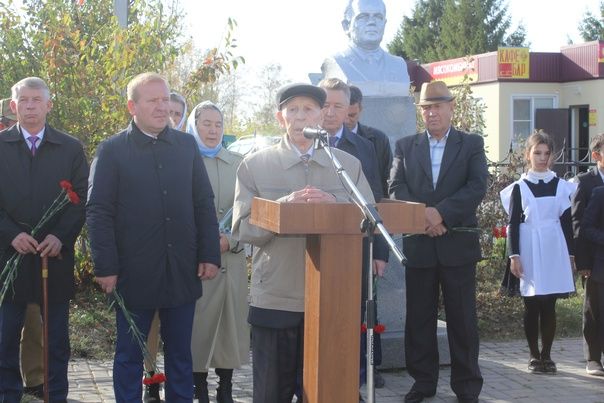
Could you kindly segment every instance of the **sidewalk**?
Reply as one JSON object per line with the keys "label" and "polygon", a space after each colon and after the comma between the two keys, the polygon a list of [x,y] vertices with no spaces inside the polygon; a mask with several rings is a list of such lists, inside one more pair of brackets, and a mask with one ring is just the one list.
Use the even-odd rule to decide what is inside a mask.
{"label": "sidewalk", "polygon": [[[554,341],[552,356],[558,367],[558,375],[536,375],[527,373],[528,351],[525,341],[501,342],[481,342],[480,364],[484,379],[484,385],[480,400],[484,402],[549,402],[580,403],[604,402],[604,379],[586,375],[583,358],[581,339],[563,339]],[[69,402],[114,402],[112,388],[111,369],[112,363],[75,359],[70,366],[70,389]],[[387,384],[384,388],[376,390],[376,402],[383,403],[403,402],[404,396],[412,385],[412,380],[406,371],[383,372]],[[234,383],[234,398],[238,403],[252,403],[252,378],[251,367],[249,365],[235,372]],[[435,397],[424,400],[428,402],[456,402],[455,396],[449,386],[450,367],[443,367],[440,372],[439,386]],[[216,377],[212,372],[210,376],[210,396],[213,401],[216,384]],[[326,403],[347,403],[345,402],[322,402]]]}

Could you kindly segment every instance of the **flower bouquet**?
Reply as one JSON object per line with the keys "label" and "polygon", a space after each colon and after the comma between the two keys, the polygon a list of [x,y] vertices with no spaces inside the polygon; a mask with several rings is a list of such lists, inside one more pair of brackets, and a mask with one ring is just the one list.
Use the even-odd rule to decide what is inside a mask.
{"label": "flower bouquet", "polygon": [[[39,231],[68,204],[79,204],[80,198],[73,189],[72,184],[66,180],[62,180],[59,184],[61,191],[35,227],[31,230],[30,235],[35,238]],[[13,284],[17,276],[18,270],[24,255],[17,252],[15,252],[7,262],[0,273],[0,279],[3,283],[0,289],[0,303],[1,305],[9,289]]]}
{"label": "flower bouquet", "polygon": [[135,323],[133,314],[129,312],[122,297],[114,287],[112,293],[113,299],[112,308],[113,304],[117,304],[125,318],[129,326],[129,333],[131,333],[133,338],[139,346],[143,354],[144,359],[152,365],[152,370],[145,374],[142,384],[147,385],[160,384],[166,382],[166,376],[158,370],[155,359],[151,355],[146,344],[146,339]]}

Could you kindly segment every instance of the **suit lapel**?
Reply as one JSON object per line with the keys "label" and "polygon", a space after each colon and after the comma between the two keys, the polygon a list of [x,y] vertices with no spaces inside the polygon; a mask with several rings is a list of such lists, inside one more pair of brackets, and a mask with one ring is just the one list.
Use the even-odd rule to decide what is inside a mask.
{"label": "suit lapel", "polygon": [[441,163],[439,174],[436,187],[441,183],[444,177],[447,173],[452,164],[455,160],[461,148],[462,143],[462,139],[460,134],[452,127],[451,128],[447,140],[443,156]]}
{"label": "suit lapel", "polygon": [[430,153],[427,133],[424,132],[417,135],[415,142],[417,159],[421,167],[426,175],[429,179],[431,184],[433,183]]}
{"label": "suit lapel", "polygon": [[600,174],[597,166],[596,166],[592,169],[591,173],[593,177],[594,183],[594,187],[604,185],[604,182]]}

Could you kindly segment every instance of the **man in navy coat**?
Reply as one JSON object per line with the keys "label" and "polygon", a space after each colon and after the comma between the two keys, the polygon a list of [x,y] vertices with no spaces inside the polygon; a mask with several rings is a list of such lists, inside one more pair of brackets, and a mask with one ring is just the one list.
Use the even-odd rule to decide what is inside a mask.
{"label": "man in navy coat", "polygon": [[[133,313],[137,326],[146,338],[154,314],[158,309],[162,325],[161,334],[164,343],[166,378],[166,402],[191,402],[193,397],[191,339],[195,302],[202,294],[201,280],[214,278],[220,265],[219,232],[214,207],[212,189],[194,137],[169,128],[169,89],[164,77],[152,73],[145,73],[135,77],[128,85],[128,109],[133,118],[128,128],[102,143],[99,147],[90,174],[87,219],[92,254],[97,280],[105,292],[110,293],[115,287],[122,296],[129,311]],[[113,377],[116,402],[141,402],[141,381],[143,356],[140,348],[132,337],[124,315],[116,309],[117,337]]]}
{"label": "man in navy coat", "polygon": [[[20,402],[23,389],[19,365],[19,345],[27,304],[31,303],[40,305],[42,287],[40,257],[49,257],[48,297],[49,321],[49,394],[51,403],[66,402],[68,391],[68,363],[70,355],[68,314],[69,310],[69,301],[74,295],[74,244],[84,222],[84,211],[88,166],[82,145],[77,139],[55,129],[46,123],[46,118],[52,107],[48,85],[38,77],[28,77],[15,84],[12,88],[11,110],[17,115],[18,124],[7,130],[0,132],[0,252],[0,270],[5,267],[6,261],[16,252],[23,256],[16,278],[0,307],[0,402],[15,403]],[[59,184],[62,180],[69,180],[82,202],[78,204],[69,204],[57,214],[33,237],[30,233],[62,190]]]}
{"label": "man in navy coat", "polygon": [[572,216],[575,244],[575,260],[577,269],[584,279],[585,295],[583,309],[583,320],[584,352],[586,360],[586,371],[589,375],[604,376],[604,369],[601,362],[603,347],[601,343],[602,334],[600,328],[604,325],[604,321],[600,313],[604,311],[599,310],[600,300],[604,299],[604,295],[598,292],[598,284],[591,275],[594,264],[594,256],[595,248],[593,243],[581,235],[581,222],[586,208],[590,201],[593,189],[604,185],[604,134],[598,134],[591,139],[590,146],[592,160],[596,162],[596,166],[587,172],[577,175],[578,185],[577,190],[572,199]]}
{"label": "man in navy coat", "polygon": [[396,199],[426,204],[425,221],[426,234],[407,238],[403,242],[404,252],[408,260],[406,267],[406,309],[405,348],[407,367],[415,382],[405,399],[406,403],[420,403],[424,398],[435,395],[438,379],[439,363],[436,333],[439,293],[442,288],[451,356],[451,386],[461,403],[477,402],[483,381],[478,364],[479,342],[476,311],[476,263],[481,257],[478,232],[459,231],[455,228],[478,227],[476,211],[486,192],[488,175],[483,137],[456,130],[451,124],[454,111],[454,98],[443,81],[436,81],[422,85],[419,104],[426,130],[415,135],[404,137],[396,142],[389,195]]}

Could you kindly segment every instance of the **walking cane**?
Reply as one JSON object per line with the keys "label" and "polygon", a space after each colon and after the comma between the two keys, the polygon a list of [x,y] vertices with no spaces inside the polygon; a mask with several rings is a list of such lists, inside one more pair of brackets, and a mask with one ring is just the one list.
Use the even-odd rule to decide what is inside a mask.
{"label": "walking cane", "polygon": [[44,372],[43,377],[44,403],[49,403],[49,369],[48,346],[48,257],[46,256],[42,258],[42,277],[43,299],[43,354]]}

